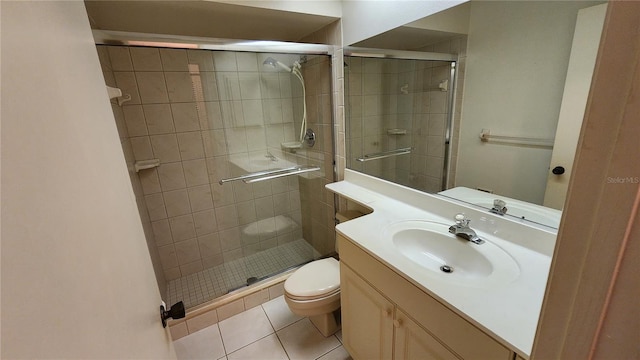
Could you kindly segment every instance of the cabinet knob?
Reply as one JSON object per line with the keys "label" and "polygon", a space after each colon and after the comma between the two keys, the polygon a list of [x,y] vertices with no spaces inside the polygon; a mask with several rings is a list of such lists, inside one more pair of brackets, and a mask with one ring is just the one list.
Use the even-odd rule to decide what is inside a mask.
{"label": "cabinet knob", "polygon": [[384,312],[385,316],[388,317],[392,315],[392,310],[390,309],[386,309]]}
{"label": "cabinet knob", "polygon": [[552,173],[556,175],[561,175],[565,173],[565,171],[564,167],[560,166],[557,166],[552,169]]}
{"label": "cabinet knob", "polygon": [[396,319],[395,321],[394,319],[393,325],[394,323],[394,327],[398,328],[402,326],[402,320],[400,319]]}

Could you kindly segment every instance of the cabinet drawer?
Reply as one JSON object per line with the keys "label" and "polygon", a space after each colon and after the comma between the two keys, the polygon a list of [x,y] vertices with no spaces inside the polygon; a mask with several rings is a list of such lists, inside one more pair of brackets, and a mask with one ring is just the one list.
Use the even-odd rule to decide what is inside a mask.
{"label": "cabinet drawer", "polygon": [[507,360],[512,359],[513,353],[495,340],[398,274],[350,241],[338,234],[341,261],[352,269],[379,291],[400,307],[417,322],[462,358],[467,359],[489,359],[493,360],[502,359]]}

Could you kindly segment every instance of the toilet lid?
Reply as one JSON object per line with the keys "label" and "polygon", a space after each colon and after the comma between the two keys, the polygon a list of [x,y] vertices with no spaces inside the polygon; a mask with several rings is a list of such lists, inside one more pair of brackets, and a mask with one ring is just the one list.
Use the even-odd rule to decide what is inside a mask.
{"label": "toilet lid", "polygon": [[340,279],[339,262],[333,258],[328,258],[320,260],[313,261],[303,266],[294,272],[285,282],[284,287],[286,292],[291,295],[298,298],[313,297],[319,297],[338,291],[340,286]]}

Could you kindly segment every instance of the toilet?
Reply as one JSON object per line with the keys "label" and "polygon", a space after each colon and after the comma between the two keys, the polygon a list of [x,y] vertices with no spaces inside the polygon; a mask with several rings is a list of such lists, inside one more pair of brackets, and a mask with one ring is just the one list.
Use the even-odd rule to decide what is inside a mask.
{"label": "toilet", "polygon": [[[291,311],[297,315],[307,317],[325,337],[331,336],[340,329],[340,274],[339,261],[330,257],[308,263],[296,270],[284,283],[284,298]],[[340,223],[363,215],[357,211],[349,211],[336,214],[336,218]]]}

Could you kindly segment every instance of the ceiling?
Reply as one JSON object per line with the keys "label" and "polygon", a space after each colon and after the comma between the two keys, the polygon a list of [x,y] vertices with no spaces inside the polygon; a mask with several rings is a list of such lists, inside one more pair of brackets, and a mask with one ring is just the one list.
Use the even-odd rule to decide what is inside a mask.
{"label": "ceiling", "polygon": [[90,1],[85,2],[92,29],[206,37],[234,39],[297,41],[339,19],[328,16],[315,15],[206,1]]}
{"label": "ceiling", "polygon": [[384,49],[407,50],[417,50],[426,46],[437,43],[461,34],[455,33],[417,28],[405,26],[402,26],[367,39],[353,45],[359,47]]}

